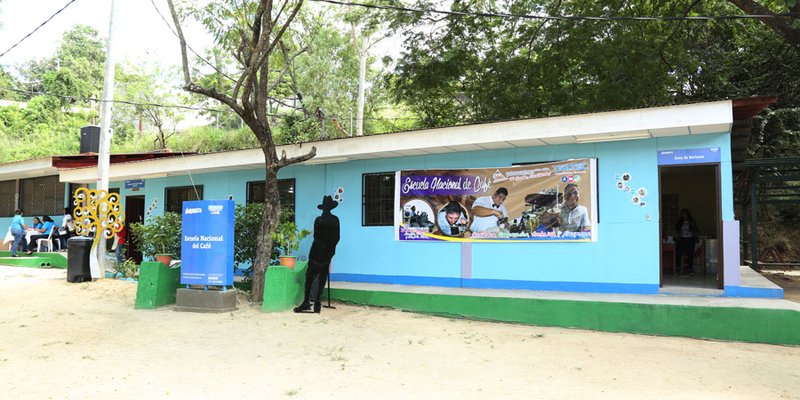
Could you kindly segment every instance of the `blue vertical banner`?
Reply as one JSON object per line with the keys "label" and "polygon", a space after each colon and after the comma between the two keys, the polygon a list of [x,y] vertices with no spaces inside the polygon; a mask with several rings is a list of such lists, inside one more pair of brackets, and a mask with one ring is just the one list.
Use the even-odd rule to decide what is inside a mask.
{"label": "blue vertical banner", "polygon": [[183,202],[182,237],[181,284],[204,285],[233,285],[234,250],[234,200],[200,200]]}

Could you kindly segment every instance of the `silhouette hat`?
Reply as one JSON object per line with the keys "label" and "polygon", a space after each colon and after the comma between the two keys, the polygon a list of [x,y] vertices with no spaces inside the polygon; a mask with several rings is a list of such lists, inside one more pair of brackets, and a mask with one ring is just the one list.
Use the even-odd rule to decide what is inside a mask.
{"label": "silhouette hat", "polygon": [[330,195],[327,195],[323,197],[322,205],[320,203],[317,207],[318,209],[330,211],[338,206],[338,202],[334,201]]}

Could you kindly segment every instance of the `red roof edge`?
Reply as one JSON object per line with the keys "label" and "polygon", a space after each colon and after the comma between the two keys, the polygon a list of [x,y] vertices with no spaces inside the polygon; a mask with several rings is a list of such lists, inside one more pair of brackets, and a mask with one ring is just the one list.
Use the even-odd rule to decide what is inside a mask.
{"label": "red roof edge", "polygon": [[[97,153],[84,153],[76,155],[61,155],[52,157],[52,166],[56,168],[63,169],[80,168],[85,167],[96,166],[98,157]],[[196,153],[163,152],[153,152],[149,153],[112,154],[110,157],[110,164],[165,158],[180,156],[188,154],[194,154]]]}
{"label": "red roof edge", "polygon": [[733,99],[733,120],[746,120],[752,118],[769,106],[777,102],[778,98],[775,96],[756,96],[756,97]]}

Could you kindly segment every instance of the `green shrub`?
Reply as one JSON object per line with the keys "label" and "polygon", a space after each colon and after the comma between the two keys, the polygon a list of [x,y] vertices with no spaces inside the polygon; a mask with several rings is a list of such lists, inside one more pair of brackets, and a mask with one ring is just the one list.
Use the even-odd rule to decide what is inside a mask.
{"label": "green shrub", "polygon": [[[263,208],[263,203],[252,203],[245,205],[237,204],[235,211],[235,241],[234,260],[237,268],[253,265],[257,248],[257,238],[260,233],[261,215]],[[287,208],[281,214],[281,222],[273,234],[272,249],[270,257],[270,261],[277,261],[281,255],[291,255],[299,246],[299,242],[311,233],[308,229],[299,230],[293,221],[294,213]]]}
{"label": "green shrub", "polygon": [[140,266],[136,264],[134,260],[130,259],[126,259],[122,262],[115,263],[115,270],[120,273],[127,278],[132,278],[136,276]]}
{"label": "green shrub", "polygon": [[172,212],[167,212],[163,215],[152,218],[147,224],[137,223],[133,223],[129,225],[133,245],[141,251],[143,255],[152,259],[158,254],[169,254],[179,260],[181,256],[182,220],[180,214]]}

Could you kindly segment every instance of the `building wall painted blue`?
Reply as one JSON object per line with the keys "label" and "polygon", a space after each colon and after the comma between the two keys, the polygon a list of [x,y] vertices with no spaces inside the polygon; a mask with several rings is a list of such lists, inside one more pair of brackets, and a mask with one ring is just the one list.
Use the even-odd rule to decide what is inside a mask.
{"label": "building wall painted blue", "polygon": [[[561,145],[352,161],[344,163],[294,166],[283,169],[278,178],[295,178],[296,222],[300,228],[312,229],[314,218],[321,213],[316,207],[324,194],[332,194],[339,187],[344,188],[343,201],[334,211],[341,221],[342,238],[333,261],[333,280],[473,287],[518,288],[610,292],[656,293],[659,283],[659,203],[657,154],[659,150],[720,147],[722,155],[721,167],[722,219],[733,220],[732,176],[728,133],[697,135],[573,145]],[[462,243],[396,242],[392,226],[362,227],[362,174],[413,169],[498,167],[519,163],[530,163],[563,160],[572,158],[598,158],[598,242],[587,243],[472,243],[468,251],[462,251]],[[158,199],[152,215],[163,215],[165,189],[169,187],[203,185],[205,199],[225,199],[231,194],[238,204],[246,201],[246,182],[263,180],[263,169],[249,170],[176,176],[145,180],[145,187],[137,191],[124,188],[124,182],[111,182],[109,188],[120,188],[123,204],[126,197],[144,195],[146,211]],[[632,204],[630,194],[616,189],[616,183],[623,172],[631,175],[630,187],[647,189],[646,207]],[[299,255],[307,254],[312,238],[307,238],[301,244]],[[469,274],[462,276],[464,257],[469,257]],[[0,219],[0,223],[10,224],[10,218]]]}

